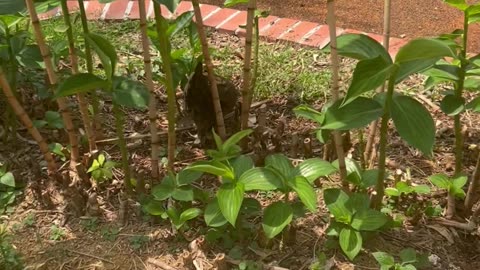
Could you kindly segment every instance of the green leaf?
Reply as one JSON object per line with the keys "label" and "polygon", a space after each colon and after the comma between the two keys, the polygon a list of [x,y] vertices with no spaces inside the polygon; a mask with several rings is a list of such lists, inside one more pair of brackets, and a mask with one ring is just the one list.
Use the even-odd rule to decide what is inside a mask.
{"label": "green leaf", "polygon": [[357,256],[360,251],[362,247],[362,237],[359,232],[349,228],[344,228],[340,231],[339,238],[339,243],[342,250],[350,260],[352,260]]}
{"label": "green leaf", "polygon": [[465,0],[444,0],[444,2],[451,6],[460,10],[465,11],[468,7],[468,5]]}
{"label": "green leaf", "polygon": [[170,24],[167,30],[167,36],[170,38],[174,37],[181,31],[187,27],[192,23],[192,18],[194,17],[194,13],[191,11],[187,12],[184,12],[174,20],[172,24]]}
{"label": "green leaf", "polygon": [[451,64],[439,64],[441,65],[436,65],[422,73],[424,74],[424,75],[433,77],[443,79],[447,81],[455,81],[459,80],[458,73],[459,75],[460,69],[458,66]]}
{"label": "green leaf", "polygon": [[367,193],[354,193],[350,195],[349,199],[346,204],[347,208],[353,213],[356,213],[357,211],[364,210],[368,210],[370,206],[370,199]]}
{"label": "green leaf", "polygon": [[313,183],[317,179],[322,176],[327,176],[337,171],[337,168],[330,163],[319,158],[313,158],[302,161],[297,167],[296,166],[294,175],[302,175],[307,179],[309,183]]}
{"label": "green leaf", "polygon": [[19,12],[24,11],[26,7],[24,1],[1,0],[0,0],[0,15],[9,14],[15,14]]}
{"label": "green leaf", "polygon": [[414,192],[418,194],[429,194],[431,191],[430,187],[426,185],[417,185],[419,186],[414,186],[412,187]]}
{"label": "green leaf", "polygon": [[251,134],[254,131],[251,129],[247,129],[236,133],[226,140],[223,144],[222,149],[224,152],[228,152],[228,150],[238,143],[245,137]]}
{"label": "green leaf", "polygon": [[385,189],[385,193],[387,196],[394,197],[399,197],[401,194],[399,190],[395,188],[394,188],[389,187]]}
{"label": "green leaf", "polygon": [[464,112],[465,108],[465,99],[462,97],[458,97],[454,95],[446,95],[442,100],[440,106],[441,110],[446,114],[449,116],[454,116]]}
{"label": "green leaf", "polygon": [[468,109],[478,113],[479,111],[480,113],[480,97],[476,97],[466,105],[466,109]]}
{"label": "green leaf", "polygon": [[349,197],[343,190],[330,188],[324,191],[324,200],[327,207],[330,213],[334,216],[336,221],[347,224],[350,224],[352,217],[352,212],[346,207]]}
{"label": "green leaf", "polygon": [[157,3],[163,5],[172,13],[174,13],[175,12],[178,5],[180,1],[181,0],[153,0]]}
{"label": "green leaf", "polygon": [[162,201],[170,197],[175,190],[176,186],[174,177],[172,175],[168,175],[162,180],[161,184],[155,186],[152,190],[152,194],[156,200]]}
{"label": "green leaf", "polygon": [[262,168],[253,168],[249,170],[242,174],[238,181],[238,182],[243,184],[245,188],[245,191],[257,190],[261,190],[265,191],[274,190],[283,186],[282,182],[279,176],[270,169],[266,168]]}
{"label": "green leaf", "polygon": [[343,56],[359,60],[370,59],[375,58],[379,56],[383,59],[388,63],[392,63],[392,61],[389,54],[381,44],[372,38],[367,35],[361,34],[344,34],[337,37],[337,49],[339,54]]}
{"label": "green leaf", "polygon": [[385,269],[388,269],[394,266],[395,264],[394,257],[389,254],[385,252],[374,252],[372,254],[376,261],[383,267],[389,267]]}
{"label": "green leaf", "polygon": [[0,177],[0,184],[10,187],[14,188],[15,186],[15,180],[14,175],[10,172],[8,172],[6,173]]}
{"label": "green leaf", "polygon": [[364,209],[357,212],[353,217],[351,227],[359,231],[374,231],[380,228],[385,225],[388,220],[386,216],[382,213],[378,211],[371,209]]}
{"label": "green leaf", "polygon": [[45,68],[45,65],[43,61],[39,47],[36,45],[30,44],[32,45],[28,45],[24,46],[22,50],[16,56],[16,58],[19,63],[19,65],[28,68],[36,68],[41,69]]}
{"label": "green leaf", "polygon": [[63,118],[62,117],[59,112],[53,111],[47,111],[45,114],[45,119],[47,122],[49,127],[51,128],[60,129],[64,128]]}
{"label": "green leaf", "polygon": [[239,4],[244,4],[249,2],[249,0],[225,0],[224,5],[226,7],[231,7],[235,6]]}
{"label": "green leaf", "polygon": [[189,208],[181,213],[179,218],[181,222],[185,222],[189,220],[191,220],[197,217],[202,214],[202,210],[198,208]]}
{"label": "green leaf", "polygon": [[400,256],[402,263],[415,263],[417,260],[416,252],[414,249],[410,248],[405,248],[407,249],[403,249],[400,253]]}
{"label": "green leaf", "polygon": [[431,183],[439,188],[448,190],[450,186],[450,182],[448,176],[444,174],[436,174],[429,177],[428,178],[428,179]]}
{"label": "green leaf", "polygon": [[423,152],[427,156],[432,156],[435,137],[435,124],[428,110],[420,103],[411,97],[405,96],[393,96],[393,103],[391,109],[391,115],[394,123],[399,134],[407,143]]}
{"label": "green leaf", "polygon": [[171,193],[172,198],[178,201],[183,201],[190,202],[194,200],[194,192],[192,188],[188,186],[184,186],[182,187],[178,187],[174,190],[172,194]]}
{"label": "green leaf", "polygon": [[311,185],[305,177],[301,176],[297,176],[292,180],[287,182],[292,189],[298,194],[298,196],[303,203],[310,211],[314,212],[316,211],[317,203],[317,197],[315,191]]}
{"label": "green leaf", "polygon": [[291,175],[294,168],[290,161],[285,155],[281,154],[274,154],[267,156],[265,160],[265,166],[267,167],[271,167],[277,170],[283,177],[287,178]]}
{"label": "green leaf", "polygon": [[446,43],[440,40],[436,39],[419,38],[410,41],[399,50],[395,58],[395,64],[401,64],[419,60],[425,61],[431,59],[440,59],[443,57],[455,57],[454,53],[449,46],[446,45]]}
{"label": "green leaf", "polygon": [[267,237],[271,239],[277,235],[282,232],[285,227],[290,224],[293,218],[293,211],[290,205],[283,202],[277,202],[273,203],[265,209],[264,213],[262,226]]}
{"label": "green leaf", "polygon": [[162,202],[155,200],[151,200],[142,208],[149,214],[155,216],[159,216],[165,213],[165,210]]}
{"label": "green leaf", "polygon": [[243,174],[254,167],[254,165],[253,161],[251,157],[244,155],[242,155],[238,157],[231,163],[235,174],[235,179],[240,179]]}
{"label": "green leaf", "polygon": [[243,183],[238,183],[236,184],[232,183],[222,184],[217,194],[218,201],[220,209],[223,215],[231,225],[235,227],[235,223],[242,204],[244,194],[245,190]]}
{"label": "green leaf", "polygon": [[212,174],[218,176],[225,177],[229,179],[234,179],[234,174],[231,168],[221,162],[213,160],[209,161],[199,161],[192,164],[187,167],[186,170],[193,170],[207,173]]}
{"label": "green leaf", "polygon": [[97,89],[106,89],[108,86],[108,82],[92,74],[88,73],[81,73],[70,76],[63,81],[58,87],[54,98],[70,96],[76,94],[85,93],[93,91]]}
{"label": "green leaf", "polygon": [[144,84],[138,81],[135,81],[125,77],[119,77],[115,76],[113,79],[113,99],[115,103],[129,108],[138,109],[146,109],[148,106],[150,94],[149,90],[145,86]]}
{"label": "green leaf", "polygon": [[460,175],[462,176],[455,177],[452,179],[452,183],[455,187],[459,188],[463,188],[467,182],[468,181],[468,177],[464,175]]}
{"label": "green leaf", "polygon": [[176,180],[178,185],[188,185],[197,180],[203,175],[203,173],[198,171],[190,170],[188,170],[184,169],[186,170],[181,170],[176,176]]}
{"label": "green leaf", "polygon": [[95,51],[99,57],[102,63],[105,70],[106,75],[108,79],[112,79],[114,75],[116,67],[117,61],[117,54],[114,46],[104,37],[100,35],[93,33],[86,34],[86,39],[90,45]]}
{"label": "green leaf", "polygon": [[376,58],[361,60],[357,65],[353,73],[353,77],[345,98],[343,105],[344,105],[350,102],[354,99],[362,94],[375,89],[384,84],[390,74],[392,64],[380,56],[377,56]]}
{"label": "green leaf", "polygon": [[294,112],[297,117],[301,117],[314,121],[318,123],[322,123],[324,120],[324,113],[316,111],[316,110],[307,105],[299,105],[293,109]]}
{"label": "green leaf", "polygon": [[361,187],[365,189],[369,187],[375,186],[376,182],[377,182],[378,176],[379,171],[377,169],[373,169],[371,170],[366,170],[362,172],[361,176],[361,180],[360,187]]}
{"label": "green leaf", "polygon": [[322,129],[341,130],[349,130],[364,127],[381,116],[383,112],[382,106],[376,101],[372,99],[363,97],[359,97],[344,106],[340,106],[342,101],[340,100],[327,109],[324,122],[321,127]]}
{"label": "green leaf", "polygon": [[212,227],[220,227],[224,225],[228,222],[223,215],[219,207],[217,198],[214,198],[207,206],[205,210],[204,217],[207,226]]}

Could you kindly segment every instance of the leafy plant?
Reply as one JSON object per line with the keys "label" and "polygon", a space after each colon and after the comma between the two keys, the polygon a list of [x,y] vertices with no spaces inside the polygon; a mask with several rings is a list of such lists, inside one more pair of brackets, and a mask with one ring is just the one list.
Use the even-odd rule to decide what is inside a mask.
{"label": "leafy plant", "polygon": [[103,227],[100,232],[103,238],[107,240],[112,242],[116,240],[118,236],[119,230],[118,228],[113,228]]}
{"label": "leafy plant", "polygon": [[88,169],[87,173],[91,173],[92,178],[96,181],[99,182],[107,181],[112,179],[113,177],[113,169],[118,165],[114,162],[106,159],[104,154],[99,154],[98,158],[93,160],[93,162],[89,169]]}
{"label": "leafy plant", "polygon": [[388,220],[387,216],[380,212],[369,208],[370,200],[367,194],[361,193],[354,193],[350,195],[339,189],[332,188],[324,190],[324,200],[329,212],[333,215],[334,219],[330,224],[328,231],[328,235],[338,237],[340,246],[342,250],[351,261],[357,256],[361,249],[363,244],[363,240],[362,233],[369,232],[373,232],[378,230],[386,224]]}
{"label": "leafy plant", "polygon": [[432,184],[441,189],[447,190],[448,194],[454,197],[463,198],[466,196],[465,192],[463,188],[466,184],[468,179],[466,175],[455,176],[451,178],[444,174],[436,174],[434,175],[429,177],[428,179]]}
{"label": "leafy plant", "polygon": [[0,164],[0,214],[2,214],[6,211],[8,206],[14,203],[15,198],[18,193],[19,193],[16,189],[16,184],[14,176],[12,173],[7,171],[7,166],[5,165]]}
{"label": "leafy plant", "polygon": [[99,224],[98,225],[98,220],[96,217],[92,217],[87,219],[81,220],[80,224],[87,230],[91,232],[95,232],[98,228]]}
{"label": "leafy plant", "polygon": [[63,120],[59,112],[53,111],[46,111],[44,120],[36,120],[34,121],[34,125],[38,128],[46,127],[50,129],[63,129],[64,127]]}
{"label": "leafy plant", "polygon": [[0,223],[0,266],[4,269],[8,269],[17,270],[24,269],[23,261],[19,253],[15,249],[15,248],[11,243],[11,237],[8,233],[6,226]]}
{"label": "leafy plant", "polygon": [[50,240],[52,240],[56,241],[60,240],[65,237],[66,234],[64,229],[56,225],[52,225],[50,229]]}
{"label": "leafy plant", "polygon": [[380,270],[391,270],[389,269],[398,270],[415,270],[419,267],[423,267],[429,261],[423,256],[419,256],[415,250],[411,248],[407,248],[400,251],[399,255],[401,262],[395,262],[395,258],[391,255],[385,252],[376,252],[372,253],[375,259],[380,265]]}
{"label": "leafy plant", "polygon": [[387,195],[391,197],[399,197],[413,193],[420,194],[427,194],[431,192],[429,186],[425,185],[410,185],[406,182],[404,181],[400,181],[394,185],[396,186],[394,187],[389,187],[385,189],[386,196]]}
{"label": "leafy plant", "polygon": [[131,247],[135,250],[139,250],[140,249],[151,240],[150,239],[148,236],[142,235],[135,235],[130,238],[130,243]]}

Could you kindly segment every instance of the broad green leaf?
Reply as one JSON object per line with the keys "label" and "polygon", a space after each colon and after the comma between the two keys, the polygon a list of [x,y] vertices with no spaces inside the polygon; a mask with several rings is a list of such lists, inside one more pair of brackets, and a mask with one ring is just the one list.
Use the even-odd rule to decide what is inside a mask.
{"label": "broad green leaf", "polygon": [[383,59],[388,63],[392,63],[390,56],[383,46],[378,42],[372,38],[367,35],[361,34],[341,34],[337,39],[337,49],[339,54],[343,56],[359,60],[370,59],[375,58],[379,56]]}
{"label": "broad green leaf", "polygon": [[297,117],[301,117],[314,121],[318,123],[322,123],[324,120],[324,114],[323,112],[319,112],[307,105],[299,105],[293,109],[294,112]]}
{"label": "broad green leaf", "polygon": [[442,100],[440,104],[440,107],[443,112],[449,116],[454,116],[464,112],[465,108],[465,99],[462,97],[458,97],[454,95],[446,95]]}
{"label": "broad green leaf", "polygon": [[413,263],[417,262],[417,259],[416,252],[414,249],[410,248],[406,248],[401,251],[400,254],[399,253],[402,263]]}
{"label": "broad green leaf", "polygon": [[216,144],[218,150],[221,151],[223,148],[223,142],[219,135],[215,132],[215,131],[214,129],[212,132],[214,140]]}
{"label": "broad green leaf", "polygon": [[418,194],[429,194],[431,191],[430,187],[426,185],[417,185],[419,186],[414,186],[412,187],[414,192]]}
{"label": "broad green leaf", "polygon": [[337,171],[337,168],[330,163],[319,158],[313,158],[302,161],[295,169],[295,175],[302,175],[307,179],[309,183],[313,183],[317,179],[322,176],[327,176]]}
{"label": "broad green leaf", "polygon": [[347,204],[349,197],[345,192],[339,189],[332,188],[324,190],[324,200],[327,207],[330,213],[334,216],[336,221],[347,224],[350,224],[352,217],[352,212],[347,208]]}
{"label": "broad green leaf", "polygon": [[283,231],[286,226],[289,225],[293,218],[293,211],[290,205],[283,202],[276,202],[273,203],[265,209],[264,213],[262,226],[267,237],[271,239]]}
{"label": "broad green leaf", "polygon": [[364,188],[365,189],[369,187],[375,186],[377,182],[378,178],[378,173],[379,173],[378,169],[373,169],[371,170],[366,170],[362,172],[361,177],[361,182],[360,187]]}
{"label": "broad green leaf", "polygon": [[185,222],[189,220],[191,220],[197,217],[202,214],[202,210],[198,208],[189,208],[181,213],[179,218],[181,222]]}
{"label": "broad green leaf", "polygon": [[77,94],[89,92],[93,91],[97,89],[104,89],[108,87],[108,82],[92,74],[88,73],[80,73],[68,77],[59,85],[57,90],[55,94],[55,98],[69,96]]}
{"label": "broad green leaf", "polygon": [[149,214],[155,216],[159,216],[165,213],[164,205],[163,202],[162,202],[155,200],[151,200],[142,208]]}
{"label": "broad green leaf", "polygon": [[245,198],[242,203],[241,212],[242,214],[249,215],[253,215],[256,217],[259,215],[262,210],[262,206],[259,201],[253,198]]}
{"label": "broad green leaf", "polygon": [[245,155],[241,155],[231,162],[235,175],[235,179],[240,179],[241,176],[247,171],[253,168],[254,167],[254,163],[251,157]]}
{"label": "broad green leaf", "polygon": [[395,188],[389,187],[385,189],[385,193],[387,196],[394,197],[399,197],[401,194],[399,190]]}
{"label": "broad green leaf", "polygon": [[2,176],[0,178],[0,184],[10,187],[14,188],[15,186],[15,180],[14,176],[11,172],[7,172]]}
{"label": "broad green leaf", "polygon": [[239,4],[244,4],[249,2],[249,0],[225,0],[224,5],[226,7],[231,7],[235,6]]}
{"label": "broad green leaf", "polygon": [[125,77],[119,77],[115,76],[113,79],[113,100],[118,104],[129,108],[138,109],[146,109],[148,106],[150,95],[150,93],[143,83],[136,81],[130,79]]}
{"label": "broad green leaf", "polygon": [[40,50],[38,46],[39,45],[30,44],[32,45],[27,45],[23,47],[21,51],[16,55],[16,58],[20,66],[22,66],[28,68],[35,68],[42,69],[46,66],[45,65],[43,61],[43,56],[42,58]]}
{"label": "broad green leaf", "polygon": [[472,110],[472,111],[476,112],[480,112],[480,97],[477,97],[475,98],[466,105],[466,109]]}
{"label": "broad green leaf", "polygon": [[55,111],[47,111],[45,114],[45,119],[47,122],[50,128],[60,129],[64,128],[63,118],[62,117],[59,112]]}
{"label": "broad green leaf", "polygon": [[374,252],[372,254],[376,261],[383,267],[389,267],[386,269],[389,269],[395,265],[394,257],[389,254],[385,252]]}
{"label": "broad green leaf", "polygon": [[396,187],[400,193],[403,193],[408,194],[412,192],[413,192],[413,188],[405,182],[403,181],[401,181],[396,184]]}
{"label": "broad green leaf", "polygon": [[228,221],[231,225],[235,227],[235,223],[243,201],[245,189],[243,183],[228,183],[222,185],[219,190],[217,194],[218,202],[220,208],[223,215]]}
{"label": "broad green leaf", "polygon": [[468,177],[464,175],[460,175],[462,176],[454,177],[452,180],[452,185],[459,189],[463,188],[467,182],[468,181]]}
{"label": "broad green leaf", "polygon": [[455,55],[451,49],[443,41],[436,39],[419,38],[410,41],[399,50],[395,58],[395,64],[401,64],[419,60],[426,61],[424,60],[436,59],[438,60],[444,57],[455,57]]}
{"label": "broad green leaf", "polygon": [[288,181],[288,185],[298,194],[298,196],[303,203],[310,211],[314,212],[316,211],[317,203],[317,197],[315,191],[311,185],[305,177],[301,176],[296,177],[290,181]]}
{"label": "broad green leaf", "polygon": [[176,186],[175,185],[175,180],[173,176],[169,175],[167,175],[162,181],[160,184],[155,186],[152,190],[152,194],[156,200],[161,200],[159,201],[165,200],[170,197],[175,190]]}
{"label": "broad green leaf", "polygon": [[203,175],[203,173],[198,171],[190,170],[188,170],[184,169],[186,170],[181,170],[176,176],[177,184],[180,185],[188,185],[197,180]]}
{"label": "broad green leaf", "polygon": [[400,137],[404,139],[407,143],[423,152],[427,156],[432,156],[435,137],[435,124],[428,110],[420,103],[411,97],[405,96],[394,96],[391,111],[391,116],[396,128],[399,133]]}
{"label": "broad green leaf", "polygon": [[353,73],[353,77],[345,98],[343,105],[347,104],[360,95],[367,92],[375,89],[384,84],[390,74],[391,69],[392,65],[383,58],[381,56],[377,56],[376,58],[361,60],[357,65]]}
{"label": "broad green leaf", "polygon": [[350,195],[349,199],[346,204],[347,208],[353,213],[356,213],[357,211],[369,209],[370,205],[370,199],[367,193],[354,193]]}
{"label": "broad green leaf", "polygon": [[190,165],[185,169],[189,170],[193,170],[207,173],[212,174],[218,176],[225,177],[229,179],[234,179],[234,173],[230,167],[221,162],[213,160],[209,161],[199,161],[194,163]]}
{"label": "broad green leaf", "polygon": [[[64,161],[66,160],[65,153],[62,151],[64,147],[61,144],[57,143],[52,143],[48,145],[50,151],[56,155],[60,156],[62,161]],[[91,167],[87,172],[87,173],[91,172]],[[95,163],[95,160],[94,161]]]}
{"label": "broad green leaf", "polygon": [[281,154],[273,154],[268,156],[267,156],[265,160],[265,166],[271,167],[277,170],[283,177],[288,178],[290,177],[294,168],[291,162],[285,155]]}
{"label": "broad green leaf", "polygon": [[[347,171],[347,181],[348,181],[357,186],[361,186],[362,184],[362,170],[360,164],[356,161],[352,159],[346,158],[345,159],[345,163]],[[338,160],[336,160],[331,164],[338,170],[339,167]]]}
{"label": "broad green leaf", "polygon": [[339,243],[342,250],[350,260],[352,260],[357,256],[360,251],[362,247],[362,237],[359,232],[349,228],[344,228],[340,231],[339,238]]}
{"label": "broad green leaf", "polygon": [[188,12],[183,13],[174,20],[169,26],[167,30],[167,36],[171,38],[176,36],[179,32],[186,28],[186,27],[192,23],[192,19],[194,16],[194,12],[190,11]]}
{"label": "broad green leaf", "polygon": [[405,264],[401,266],[399,270],[417,270],[417,267],[411,264]]}
{"label": "broad green leaf", "polygon": [[270,169],[258,167],[259,168],[253,168],[249,170],[242,174],[238,181],[244,185],[245,191],[258,190],[268,191],[283,187],[282,181],[278,175]]}
{"label": "broad green leaf", "polygon": [[183,201],[190,202],[194,200],[194,192],[192,188],[188,186],[184,186],[182,187],[178,187],[174,190],[172,194],[171,193],[172,198],[178,201]]}
{"label": "broad green leaf", "polygon": [[340,107],[342,101],[340,100],[326,110],[325,119],[321,128],[329,130],[349,130],[364,127],[381,116],[383,112],[382,106],[375,100],[364,97],[359,97],[345,105]]}
{"label": "broad green leaf", "polygon": [[444,0],[444,2],[453,7],[458,9],[462,11],[465,11],[468,7],[468,5],[465,0]]}
{"label": "broad green leaf", "polygon": [[374,231],[380,228],[385,225],[388,220],[386,216],[382,213],[378,211],[371,209],[364,209],[357,212],[353,217],[351,227],[359,231]]}
{"label": "broad green leaf", "polygon": [[114,46],[104,37],[98,34],[92,33],[86,34],[86,39],[90,45],[95,51],[99,57],[103,65],[107,78],[112,79],[114,75],[116,69],[117,59],[117,54]]}
{"label": "broad green leaf", "polygon": [[0,15],[9,14],[16,14],[26,9],[25,2],[26,1],[20,1],[4,0],[0,0]]}
{"label": "broad green leaf", "polygon": [[212,227],[220,227],[224,225],[228,222],[223,215],[219,207],[217,198],[214,198],[207,206],[205,210],[204,217],[207,226]]}
{"label": "broad green leaf", "polygon": [[157,3],[163,5],[172,13],[174,13],[175,12],[178,5],[180,1],[181,0],[153,0]]}
{"label": "broad green leaf", "polygon": [[240,142],[243,138],[251,134],[254,131],[251,129],[247,129],[236,133],[226,140],[223,144],[222,149],[224,152],[228,152],[229,149]]}
{"label": "broad green leaf", "polygon": [[432,76],[432,77],[444,79],[450,81],[456,81],[459,79],[458,75],[460,71],[460,69],[458,66],[450,64],[439,64],[441,65],[436,65],[422,73],[427,76]]}
{"label": "broad green leaf", "polygon": [[448,190],[450,186],[450,181],[447,175],[443,174],[436,174],[429,177],[428,178],[428,179],[431,183],[439,188]]}

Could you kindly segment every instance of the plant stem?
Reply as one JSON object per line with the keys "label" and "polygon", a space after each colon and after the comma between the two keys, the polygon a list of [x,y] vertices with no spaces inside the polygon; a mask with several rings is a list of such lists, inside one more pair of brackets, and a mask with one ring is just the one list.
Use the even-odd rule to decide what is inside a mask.
{"label": "plant stem", "polygon": [[[82,25],[82,29],[85,36],[84,40],[85,51],[86,65],[88,73],[93,74],[93,58],[90,46],[86,38],[86,35],[90,32],[89,30],[87,18],[83,0],[78,0],[81,21]],[[104,137],[102,131],[102,119],[100,115],[100,106],[98,97],[95,91],[91,91],[93,115],[94,122],[93,120],[94,131],[96,139],[101,139]]]}
{"label": "plant stem", "polygon": [[151,154],[152,176],[154,179],[158,180],[159,174],[159,146],[160,142],[159,137],[157,133],[157,103],[154,94],[154,88],[152,67],[150,53],[150,48],[149,41],[147,33],[147,17],[145,5],[145,0],[139,0],[138,3],[139,7],[140,19],[140,27],[142,38],[143,55],[144,59],[145,75],[145,83],[151,94],[151,97],[149,101],[149,118],[150,122],[151,144]]}
{"label": "plant stem", "polygon": [[387,93],[384,108],[383,114],[381,122],[380,134],[378,168],[378,176],[376,186],[376,194],[372,201],[372,206],[377,209],[381,207],[384,194],[385,190],[384,181],[386,173],[386,153],[387,143],[388,127],[388,123],[390,119],[390,109],[392,102],[394,90],[395,83],[395,79],[398,72],[398,66],[394,65],[392,72],[388,81]]}
{"label": "plant stem", "polygon": [[126,189],[127,193],[131,195],[133,191],[131,180],[131,172],[129,164],[128,153],[126,145],[126,141],[124,135],[124,120],[123,114],[121,110],[114,101],[112,109],[115,119],[116,132],[118,137],[118,143],[121,153],[122,161],[122,165],[124,172],[124,185]]}
{"label": "plant stem", "polygon": [[250,104],[251,104],[255,94],[255,88],[258,76],[259,58],[259,46],[260,42],[259,25],[259,17],[255,15],[254,24],[254,33],[255,37],[254,50],[254,57],[253,55],[254,61],[253,75],[252,77],[250,89],[250,96],[249,100]]}
{"label": "plant stem", "polygon": [[[327,21],[329,28],[330,38],[331,54],[332,76],[332,87],[331,91],[332,95],[332,99],[335,103],[339,98],[339,64],[337,48],[336,31],[336,26],[335,7],[334,0],[327,0]],[[349,186],[348,182],[346,181],[347,175],[345,160],[345,155],[343,147],[342,138],[340,131],[334,130],[333,134],[336,151],[339,165],[340,176],[343,188],[347,190]]]}
{"label": "plant stem", "polygon": [[[11,41],[9,28],[8,25],[5,29],[5,38],[8,45],[8,49],[9,59],[10,68],[8,74],[11,76],[8,76],[10,88],[17,101],[21,100],[19,94],[16,90],[17,78],[18,67],[17,62]],[[17,127],[16,126],[15,113],[8,108],[7,113],[8,111],[7,118],[5,143],[8,138],[10,129],[8,127],[12,128],[11,132],[11,136],[12,140],[16,140]]]}
{"label": "plant stem", "polygon": [[52,156],[46,142],[40,133],[34,125],[28,115],[25,111],[22,106],[16,98],[14,92],[11,88],[9,83],[2,69],[0,67],[0,87],[3,91],[11,107],[19,119],[21,120],[28,131],[37,143],[47,163],[48,172],[50,176],[56,175],[58,166]]}
{"label": "plant stem", "polygon": [[167,27],[165,19],[162,17],[161,12],[160,5],[154,1],[153,5],[155,16],[156,25],[156,29],[159,39],[160,48],[160,53],[162,58],[163,68],[165,74],[166,82],[165,86],[167,91],[168,115],[167,114],[168,124],[168,162],[167,167],[170,172],[173,172],[173,167],[175,160],[176,136],[175,129],[176,99],[174,86],[173,81],[173,76],[171,67],[171,63],[170,52],[168,46],[169,41],[167,35],[166,36]]}
{"label": "plant stem", "polygon": [[[61,0],[61,6],[65,24],[67,27],[67,36],[69,47],[69,52],[71,60],[71,64],[72,74],[79,74],[78,65],[78,58],[76,54],[74,37],[73,36],[73,30],[71,22],[68,8],[67,4],[67,0]],[[88,101],[83,93],[79,93],[77,96],[81,117],[84,125],[88,140],[90,153],[97,149],[95,135],[89,115],[88,108]]]}
{"label": "plant stem", "polygon": [[[241,129],[243,130],[248,129],[248,125],[250,106],[251,101],[250,99],[251,95],[250,86],[252,74],[251,73],[252,44],[253,30],[254,21],[256,6],[256,0],[249,0],[248,4],[247,15],[247,20],[245,42],[245,51],[244,58],[243,77],[242,99],[241,122]],[[246,149],[248,141],[246,138],[242,141],[242,148]]]}
{"label": "plant stem", "polygon": [[[36,40],[41,52],[45,65],[46,70],[49,78],[50,83],[54,88],[57,84],[58,80],[54,70],[53,63],[50,51],[45,41],[33,0],[26,0],[27,9],[30,15],[31,21],[33,28]],[[74,171],[79,160],[79,148],[77,136],[75,130],[68,106],[65,98],[56,98],[59,108],[59,110],[62,116],[69,139],[71,147],[71,155],[70,166]]]}
{"label": "plant stem", "polygon": [[210,55],[208,48],[208,43],[204,29],[202,16],[198,0],[192,0],[193,7],[195,16],[197,29],[202,47],[202,50],[206,66],[207,66],[208,78],[210,83],[210,87],[214,108],[216,119],[217,127],[219,136],[224,140],[226,139],[226,131],[225,127],[223,114],[220,102],[219,94],[215,77],[213,64]]}

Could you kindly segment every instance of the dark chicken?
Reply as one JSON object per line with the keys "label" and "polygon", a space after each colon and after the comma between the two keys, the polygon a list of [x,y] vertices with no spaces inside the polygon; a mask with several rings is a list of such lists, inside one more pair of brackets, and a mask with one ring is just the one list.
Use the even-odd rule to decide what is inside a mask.
{"label": "dark chicken", "polygon": [[[210,82],[207,75],[203,73],[203,64],[199,62],[194,73],[185,87],[185,100],[187,112],[190,114],[197,128],[197,132],[200,142],[203,147],[214,147],[212,130],[214,127],[217,134],[216,125],[216,117],[210,87]],[[217,84],[221,106],[227,130],[227,133],[234,131],[238,130],[238,111],[241,107],[238,100],[239,93],[234,84],[227,79],[216,76]]]}

